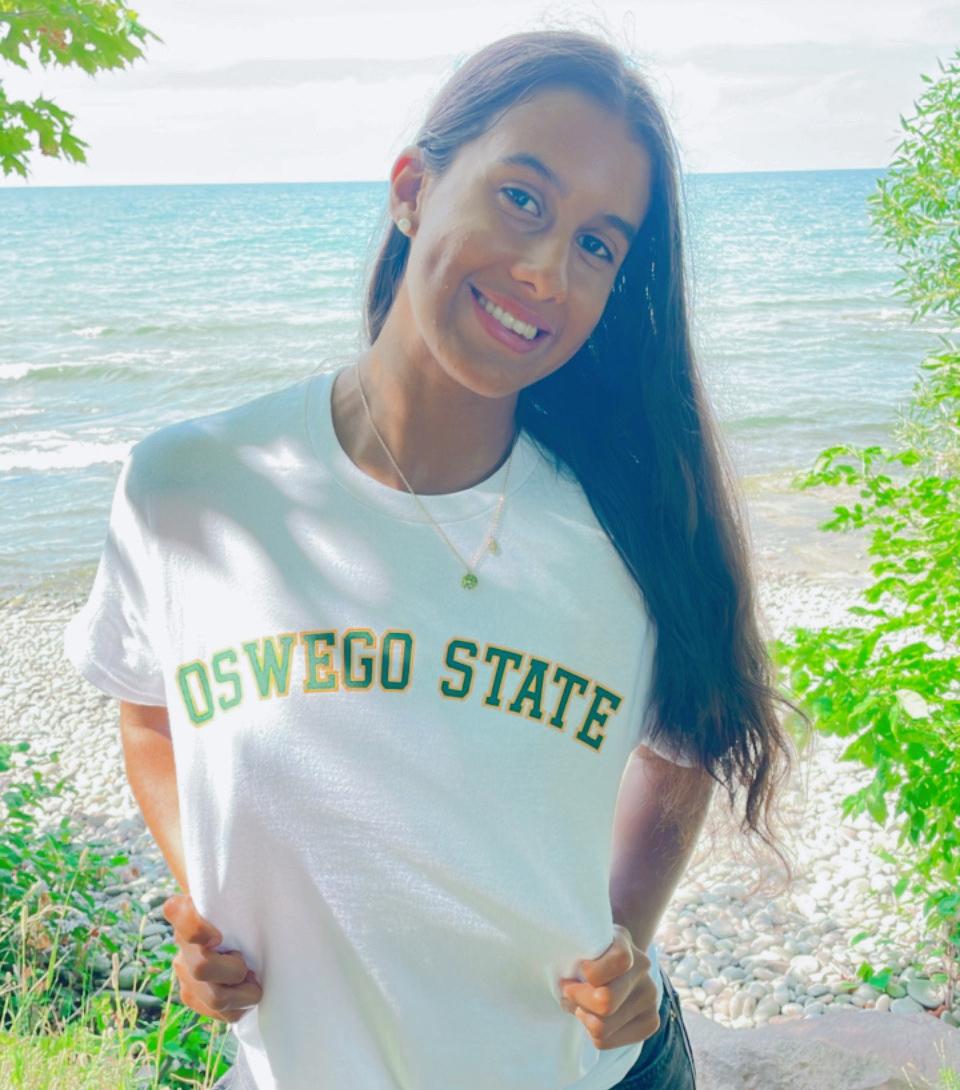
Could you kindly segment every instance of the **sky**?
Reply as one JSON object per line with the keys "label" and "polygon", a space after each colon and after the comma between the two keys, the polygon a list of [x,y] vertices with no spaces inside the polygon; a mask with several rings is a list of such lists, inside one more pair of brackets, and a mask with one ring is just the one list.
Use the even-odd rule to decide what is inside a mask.
{"label": "sky", "polygon": [[603,33],[638,61],[666,109],[679,144],[683,169],[689,173],[886,167],[903,135],[898,117],[911,115],[925,87],[920,73],[935,77],[960,44],[960,4],[921,0],[655,0],[642,3],[469,3],[435,0],[398,4],[393,0],[271,0],[143,0],[131,4],[142,23],[164,40],[148,42],[143,58],[126,67],[89,76],[79,70],[40,66],[34,55],[28,71],[0,60],[0,80],[9,99],[49,98],[75,115],[74,134],[88,142],[86,165],[32,154],[28,179],[0,175],[0,186],[31,186],[383,180],[403,146],[411,140],[433,96],[463,58],[502,35],[524,30],[570,28]]}

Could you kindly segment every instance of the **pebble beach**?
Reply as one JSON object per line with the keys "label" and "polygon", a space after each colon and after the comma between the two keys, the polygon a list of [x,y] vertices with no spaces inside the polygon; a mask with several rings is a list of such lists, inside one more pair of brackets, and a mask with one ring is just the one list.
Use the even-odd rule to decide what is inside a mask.
{"label": "pebble beach", "polygon": [[[769,875],[751,860],[732,828],[725,795],[717,791],[702,837],[656,934],[662,962],[686,1007],[733,1028],[875,1008],[896,1014],[925,1012],[960,1027],[960,994],[947,1009],[943,990],[928,978],[943,965],[923,949],[921,905],[893,895],[895,869],[875,855],[878,848],[897,853],[897,821],[881,829],[867,816],[843,819],[840,800],[870,782],[871,771],[838,759],[847,741],[819,735],[800,755],[794,776],[782,795],[783,845],[796,871],[793,885],[783,890],[782,867],[770,856]],[[86,831],[128,855],[123,882],[101,890],[97,897],[116,906],[135,897],[151,911],[144,944],[151,948],[171,936],[160,907],[166,897],[179,891],[145,823],[126,779],[115,702],[80,678],[62,653],[62,627],[84,600],[31,592],[0,604],[6,670],[0,683],[0,742],[30,741],[32,754],[60,751],[60,773],[75,783],[78,793],[47,801],[46,817],[52,826],[67,812]],[[849,624],[856,588],[867,583],[863,542],[838,541],[838,535],[822,533],[823,542],[790,547],[782,519],[771,516],[788,498],[771,494],[750,499],[750,511],[759,601],[769,636],[782,636],[794,625]],[[866,960],[878,971],[888,965],[895,970],[884,992],[858,980],[857,969]],[[121,970],[120,989],[132,987],[133,967]],[[881,936],[852,943],[859,933],[883,928]],[[128,992],[145,1006],[160,1006],[161,1000]],[[822,513],[829,513],[827,498],[820,500]],[[764,889],[751,893],[760,878]]]}

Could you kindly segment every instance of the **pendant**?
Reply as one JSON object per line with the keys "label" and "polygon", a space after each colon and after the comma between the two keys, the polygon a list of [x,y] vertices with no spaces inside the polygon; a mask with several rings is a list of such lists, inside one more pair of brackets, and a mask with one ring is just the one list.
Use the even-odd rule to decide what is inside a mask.
{"label": "pendant", "polygon": [[465,589],[473,589],[478,583],[478,578],[474,573],[468,572],[462,577],[461,584]]}
{"label": "pendant", "polygon": [[495,555],[499,555],[500,551],[500,547],[495,538],[491,538],[488,547],[490,552]]}

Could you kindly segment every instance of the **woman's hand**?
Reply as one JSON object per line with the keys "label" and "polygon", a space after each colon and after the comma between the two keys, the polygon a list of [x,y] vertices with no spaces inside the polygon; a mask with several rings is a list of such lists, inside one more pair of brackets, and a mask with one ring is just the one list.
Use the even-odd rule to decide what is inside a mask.
{"label": "woman's hand", "polygon": [[614,940],[604,953],[594,960],[582,960],[579,967],[587,982],[566,978],[560,980],[561,991],[566,998],[562,1003],[563,1008],[578,1017],[590,1033],[596,1048],[601,1050],[616,1048],[645,1040],[658,1030],[660,1021],[657,1005],[657,987],[649,973],[651,962],[646,952],[634,944],[630,932],[620,924],[614,924],[615,933]]}
{"label": "woman's hand", "polygon": [[231,1023],[235,1022],[260,1001],[262,989],[253,971],[249,970],[241,954],[237,951],[219,952],[214,949],[222,940],[222,935],[210,922],[199,915],[189,894],[178,894],[167,899],[162,906],[163,915],[174,927],[175,940],[181,948],[172,963],[179,981],[181,999],[184,1004],[204,1016]]}

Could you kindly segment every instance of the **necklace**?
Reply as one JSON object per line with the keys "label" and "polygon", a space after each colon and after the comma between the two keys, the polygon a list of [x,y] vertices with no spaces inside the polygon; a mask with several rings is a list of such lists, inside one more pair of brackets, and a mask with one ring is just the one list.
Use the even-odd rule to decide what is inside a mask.
{"label": "necklace", "polygon": [[499,498],[490,528],[483,543],[470,564],[466,561],[414,491],[396,462],[374,423],[360,377],[360,369],[357,363],[357,381],[368,420],[390,461],[410,493],[417,502],[435,528],[466,569],[460,584],[466,589],[473,589],[478,585],[477,568],[488,553],[500,554],[500,547],[494,535],[499,524],[504,504],[512,459],[518,433],[515,431],[508,460],[503,489]]}

